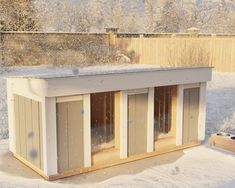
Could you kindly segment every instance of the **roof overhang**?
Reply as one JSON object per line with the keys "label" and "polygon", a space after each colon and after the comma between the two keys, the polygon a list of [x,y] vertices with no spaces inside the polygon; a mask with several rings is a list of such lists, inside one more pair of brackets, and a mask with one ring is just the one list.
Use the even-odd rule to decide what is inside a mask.
{"label": "roof overhang", "polygon": [[11,82],[14,86],[14,90],[22,90],[29,91],[37,95],[48,97],[63,96],[84,94],[91,93],[125,90],[146,88],[153,87],[173,85],[187,84],[205,82],[210,81],[212,77],[212,68],[208,67],[194,67],[192,68],[173,68],[161,69],[146,71],[122,72],[117,73],[97,74],[62,77],[38,78],[27,77],[13,78],[14,77],[8,78],[8,82]]}

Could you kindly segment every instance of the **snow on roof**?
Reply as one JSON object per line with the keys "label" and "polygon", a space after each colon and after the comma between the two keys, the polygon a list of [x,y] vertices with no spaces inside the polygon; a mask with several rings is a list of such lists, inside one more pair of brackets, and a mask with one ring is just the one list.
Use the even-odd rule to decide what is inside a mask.
{"label": "snow on roof", "polygon": [[121,65],[111,65],[89,66],[85,67],[71,66],[63,66],[59,67],[53,66],[38,66],[16,67],[12,67],[8,69],[8,74],[7,72],[6,77],[11,78],[29,78],[48,79],[53,78],[74,77],[78,76],[95,75],[115,74],[126,73],[147,72],[157,71],[168,70],[180,70],[185,69],[202,68],[204,67],[160,67],[152,65],[140,64],[125,64]]}

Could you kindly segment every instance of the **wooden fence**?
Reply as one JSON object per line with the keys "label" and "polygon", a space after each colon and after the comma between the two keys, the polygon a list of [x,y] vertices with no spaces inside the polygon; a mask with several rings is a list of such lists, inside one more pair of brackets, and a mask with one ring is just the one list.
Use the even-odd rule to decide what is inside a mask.
{"label": "wooden fence", "polygon": [[235,35],[192,34],[144,34],[106,33],[26,33],[4,32],[0,34],[0,50],[1,48],[0,58],[6,63],[10,65],[28,65],[51,64],[84,64],[88,62],[88,64],[98,63],[99,64],[112,62],[117,53],[121,53],[130,58],[132,63],[151,64],[159,66],[213,66],[217,71],[226,72],[235,72]]}
{"label": "wooden fence", "polygon": [[228,72],[235,71],[235,35],[208,35],[198,34],[200,35],[180,34],[175,35],[169,34],[161,35],[157,34],[153,35],[137,35],[133,37],[126,35],[121,34],[117,35],[115,43],[120,48],[135,54],[137,63],[152,64],[160,66],[212,66],[218,71],[224,72]]}

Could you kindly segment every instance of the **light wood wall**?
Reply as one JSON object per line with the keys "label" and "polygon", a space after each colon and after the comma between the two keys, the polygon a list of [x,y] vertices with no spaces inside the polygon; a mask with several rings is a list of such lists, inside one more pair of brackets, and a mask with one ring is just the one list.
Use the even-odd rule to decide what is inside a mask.
{"label": "light wood wall", "polygon": [[14,95],[14,101],[15,123],[16,153],[23,158],[40,169],[43,169],[43,162],[42,135],[42,114],[41,103],[24,97],[18,95]]}

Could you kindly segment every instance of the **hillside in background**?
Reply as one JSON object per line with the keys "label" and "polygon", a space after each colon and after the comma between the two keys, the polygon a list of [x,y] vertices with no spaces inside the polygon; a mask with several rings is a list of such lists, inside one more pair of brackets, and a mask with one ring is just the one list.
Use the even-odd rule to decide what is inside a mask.
{"label": "hillside in background", "polygon": [[[159,33],[171,32],[175,33],[184,32],[187,28],[194,27],[200,28],[203,33],[235,33],[235,0],[150,0],[138,0],[134,1],[126,0],[81,0],[77,1],[71,0],[64,1],[52,0],[48,3],[47,0],[39,0],[36,3],[36,7],[43,20],[42,29],[48,31],[87,31],[100,32],[105,26],[113,26],[118,27],[121,32],[161,32]],[[43,7],[40,7],[44,1]],[[46,19],[46,17],[50,17],[51,19]]]}
{"label": "hillside in background", "polygon": [[102,32],[104,27],[109,26],[113,26],[118,27],[120,32],[147,32],[174,33],[185,32],[186,28],[195,27],[200,28],[203,33],[235,33],[235,0],[134,0],[48,0],[0,0],[0,26],[2,30],[29,31],[53,31],[76,32]]}

